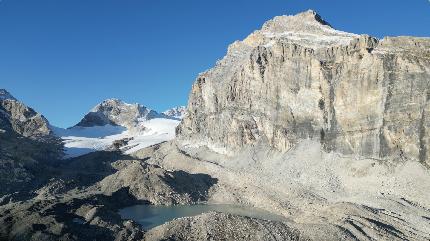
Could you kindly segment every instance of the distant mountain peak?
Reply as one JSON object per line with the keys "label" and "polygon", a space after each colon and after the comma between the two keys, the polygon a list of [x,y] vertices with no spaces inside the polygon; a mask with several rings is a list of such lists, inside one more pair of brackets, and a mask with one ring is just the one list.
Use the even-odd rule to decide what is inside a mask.
{"label": "distant mountain peak", "polygon": [[111,98],[103,101],[97,105],[87,114],[84,117],[76,126],[85,127],[112,125],[123,126],[132,129],[138,126],[140,121],[148,120],[156,118],[162,118],[165,116],[151,109],[139,104],[130,104],[123,101],[115,98]]}
{"label": "distant mountain peak", "polygon": [[18,100],[10,94],[6,89],[0,89],[0,100],[4,100],[8,99],[13,100]]}
{"label": "distant mountain peak", "polygon": [[171,117],[177,119],[181,119],[185,116],[186,112],[186,107],[184,106],[178,106],[169,109],[163,112],[163,114],[169,117]]}
{"label": "distant mountain peak", "polygon": [[118,103],[116,104],[126,103],[122,100],[117,98],[111,98],[103,100],[100,104],[109,103]]}
{"label": "distant mountain peak", "polygon": [[110,108],[123,108],[126,106],[140,106],[137,104],[131,104],[127,103],[120,99],[114,98],[110,98],[105,100],[104,100],[91,109],[91,112],[97,112],[103,109]]}

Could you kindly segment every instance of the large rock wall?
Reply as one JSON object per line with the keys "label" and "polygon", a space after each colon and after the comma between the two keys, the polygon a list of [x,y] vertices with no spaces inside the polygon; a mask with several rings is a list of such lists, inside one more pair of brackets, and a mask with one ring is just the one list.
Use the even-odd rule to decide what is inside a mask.
{"label": "large rock wall", "polygon": [[[256,31],[243,41],[234,43],[230,46],[226,57],[212,69],[200,74],[193,86],[190,96],[187,115],[177,130],[180,139],[215,147],[221,147],[228,151],[235,151],[247,145],[260,141],[266,142],[276,149],[283,151],[290,149],[299,138],[312,138],[319,139],[327,150],[378,158],[399,157],[411,157],[430,165],[430,39],[409,37],[386,38],[380,41],[367,35],[359,36],[333,30],[315,12],[307,12],[299,15],[278,17],[265,24],[262,30]],[[286,31],[291,35],[288,24],[304,18],[304,28],[311,37],[299,39],[303,34],[290,36],[279,35],[279,31]],[[266,31],[276,31],[278,37],[269,36]],[[315,26],[320,26],[322,30],[314,31]],[[323,30],[328,36],[319,34]],[[293,30],[297,29],[296,23]]]}

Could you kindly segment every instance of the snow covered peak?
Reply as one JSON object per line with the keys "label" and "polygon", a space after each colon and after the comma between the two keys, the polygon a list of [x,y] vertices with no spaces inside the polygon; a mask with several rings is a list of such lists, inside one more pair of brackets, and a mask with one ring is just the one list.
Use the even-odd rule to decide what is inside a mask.
{"label": "snow covered peak", "polygon": [[[107,99],[98,104],[75,126],[67,129],[58,128],[52,127],[55,134],[63,139],[65,145],[66,157],[70,157],[82,155],[92,151],[103,150],[120,150],[126,153],[131,153],[142,148],[162,142],[170,140],[175,137],[175,130],[180,121],[178,118],[157,112],[139,104],[130,104],[118,99]],[[186,107],[178,107],[173,111],[168,113],[176,114],[181,112]]]}
{"label": "snow covered peak", "polygon": [[[130,104],[126,103],[123,101],[119,99],[114,98],[110,98],[103,101],[97,105],[92,109],[91,108],[91,112],[97,112],[101,110],[102,109],[108,108],[112,108],[116,107],[121,108],[125,106],[133,106],[133,104]],[[134,104],[137,108],[138,104]]]}
{"label": "snow covered peak", "polygon": [[177,119],[181,119],[185,116],[186,112],[186,107],[184,106],[179,106],[167,110],[163,112],[164,115]]}
{"label": "snow covered peak", "polygon": [[140,104],[128,104],[121,100],[117,99],[107,99],[102,102],[94,107],[76,126],[87,127],[95,126],[114,125],[127,127],[129,129],[137,128],[140,122],[146,120],[157,118],[162,118],[165,116]]}
{"label": "snow covered peak", "polygon": [[4,100],[8,99],[11,100],[15,100],[17,99],[13,97],[8,91],[4,89],[0,89],[0,100]]}

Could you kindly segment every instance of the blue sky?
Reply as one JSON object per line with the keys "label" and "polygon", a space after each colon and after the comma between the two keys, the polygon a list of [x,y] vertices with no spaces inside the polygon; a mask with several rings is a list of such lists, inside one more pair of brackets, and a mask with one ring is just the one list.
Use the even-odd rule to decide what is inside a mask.
{"label": "blue sky", "polygon": [[74,125],[93,106],[104,99],[114,97],[130,102],[138,102],[161,111],[175,105],[186,105],[191,85],[199,73],[213,66],[216,60],[223,56],[229,43],[245,37],[254,30],[260,28],[265,21],[277,15],[292,14],[309,9],[314,9],[337,29],[357,33],[367,33],[377,37],[403,35],[430,36],[430,2],[426,0],[362,0],[358,1],[338,0],[266,0],[262,1],[244,0],[112,0],[0,0],[0,88],[6,88],[16,97],[46,116],[52,124],[64,127]]}

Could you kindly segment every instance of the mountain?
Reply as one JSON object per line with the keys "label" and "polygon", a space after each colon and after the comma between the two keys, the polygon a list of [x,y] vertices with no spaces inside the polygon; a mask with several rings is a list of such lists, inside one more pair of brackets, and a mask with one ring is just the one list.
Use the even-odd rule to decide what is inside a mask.
{"label": "mountain", "polygon": [[79,123],[72,127],[67,129],[52,127],[55,133],[62,138],[65,144],[66,157],[75,157],[95,151],[108,150],[120,150],[126,153],[130,153],[142,148],[165,141],[172,140],[175,136],[175,129],[179,123],[179,119],[174,116],[170,116],[157,112],[139,104],[130,104],[118,99],[107,99],[98,104],[87,113]]}
{"label": "mountain", "polygon": [[[79,149],[86,151],[109,150],[90,153],[58,162],[55,166],[33,165],[44,171],[27,172],[28,165],[21,165],[20,158],[5,154],[1,140],[0,176],[0,240],[303,240],[430,240],[429,222],[430,218],[430,177],[428,161],[429,131],[429,106],[430,38],[392,37],[380,40],[366,35],[357,35],[336,30],[313,10],[295,15],[275,17],[245,39],[231,44],[226,56],[211,69],[199,75],[192,87],[185,117],[180,121],[171,117],[151,118],[149,112],[112,99],[97,106],[81,124],[68,129],[52,129],[63,138],[68,154]],[[27,149],[20,140],[33,140],[17,134],[7,140],[17,142],[8,149],[20,154],[40,153],[39,148]],[[26,198],[16,199],[15,187],[28,187]],[[221,204],[226,212],[210,212],[204,204]],[[168,222],[148,230],[138,225],[151,223],[156,219]],[[196,211],[195,216],[181,217],[186,210]],[[160,212],[160,205],[175,206]],[[146,220],[137,216],[149,213]]]}
{"label": "mountain", "polygon": [[63,147],[60,139],[53,135],[49,127],[49,123],[43,116],[13,97],[10,93],[3,89],[0,89],[0,187],[0,196],[9,193],[30,188],[42,181],[44,178],[35,178],[41,173],[48,171],[47,165],[62,157]]}
{"label": "mountain", "polygon": [[5,100],[10,99],[8,100],[13,100],[17,101],[16,100],[8,91],[4,89],[0,89],[0,100]]}
{"label": "mountain", "polygon": [[167,116],[178,119],[183,119],[186,113],[186,107],[184,106],[177,106],[179,107],[174,107],[163,112],[162,113]]}
{"label": "mountain", "polygon": [[76,126],[85,127],[101,126],[108,125],[112,125],[123,126],[129,128],[134,128],[138,127],[139,123],[142,121],[148,120],[156,118],[163,118],[166,116],[139,104],[129,104],[122,101],[118,99],[107,99],[97,105],[87,114],[84,117]]}
{"label": "mountain", "polygon": [[[178,165],[181,170],[206,173],[228,186],[213,191],[214,195],[210,197],[215,203],[229,202],[247,204],[285,215],[292,222],[283,222],[296,229],[302,239],[317,240],[430,240],[429,218],[421,219],[408,218],[410,214],[419,217],[430,217],[428,191],[430,184],[430,38],[408,37],[387,37],[379,39],[366,35],[357,35],[336,30],[312,10],[292,16],[280,16],[266,22],[262,27],[245,38],[230,45],[225,56],[212,68],[200,74],[192,86],[186,115],[178,126],[176,144],[182,152],[199,161]],[[160,238],[193,239],[184,229],[176,228],[195,222],[209,223],[212,219],[201,216],[183,221],[171,222],[153,231]],[[178,162],[178,157],[171,158],[173,150],[166,144],[154,151],[154,156],[168,156],[155,163],[170,167]],[[289,239],[277,236],[280,232],[270,232],[272,240]],[[191,224],[191,229],[203,227]],[[311,232],[314,236],[306,237],[306,232]],[[203,165],[204,160],[211,164]]]}
{"label": "mountain", "polygon": [[10,93],[3,89],[0,89],[0,118],[2,119],[2,123],[9,126],[15,132],[20,135],[34,139],[41,137],[48,136],[52,134],[49,128],[49,123],[44,116],[34,111],[32,108],[28,107],[13,97]]}
{"label": "mountain", "polygon": [[292,16],[280,16],[266,22],[261,29],[254,32],[242,41],[237,41],[230,45],[226,56],[211,69],[199,75],[192,88],[188,106],[188,114],[177,129],[179,138],[196,143],[203,143],[228,153],[232,153],[251,144],[263,142],[280,151],[289,151],[299,140],[308,138],[320,141],[326,151],[334,151],[344,154],[376,158],[384,160],[410,158],[429,165],[430,161],[430,68],[430,39],[414,37],[387,37],[381,40],[367,35],[358,35],[335,30],[313,10]]}

